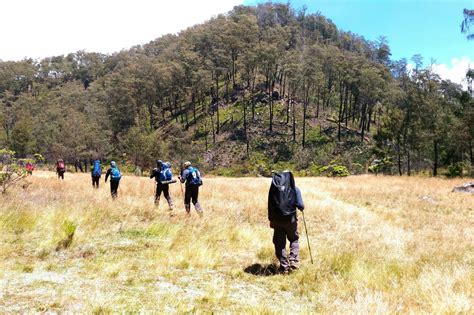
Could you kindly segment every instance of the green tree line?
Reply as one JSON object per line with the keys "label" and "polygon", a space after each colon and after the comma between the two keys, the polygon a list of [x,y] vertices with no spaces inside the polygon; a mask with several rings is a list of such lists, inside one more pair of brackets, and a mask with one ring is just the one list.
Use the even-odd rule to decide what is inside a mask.
{"label": "green tree line", "polygon": [[404,174],[428,170],[436,176],[439,168],[469,169],[473,163],[474,116],[472,92],[472,70],[466,74],[469,91],[436,75],[430,66],[424,68],[421,55],[412,57],[413,69],[409,68],[407,59],[392,61],[388,42],[383,36],[373,42],[353,33],[339,30],[330,20],[318,13],[308,13],[305,8],[296,10],[289,5],[267,3],[256,6],[237,6],[233,10],[174,35],[167,35],[142,45],[110,55],[83,51],[39,60],[26,59],[18,62],[0,62],[0,146],[13,150],[20,158],[40,152],[48,160],[63,158],[69,161],[101,157],[120,159],[135,166],[150,167],[156,157],[177,162],[192,158],[209,170],[221,172],[232,169],[238,174],[267,172],[275,167],[290,167],[305,174],[317,174],[331,165],[344,165],[354,173],[367,171],[374,160],[384,161],[386,172]]}

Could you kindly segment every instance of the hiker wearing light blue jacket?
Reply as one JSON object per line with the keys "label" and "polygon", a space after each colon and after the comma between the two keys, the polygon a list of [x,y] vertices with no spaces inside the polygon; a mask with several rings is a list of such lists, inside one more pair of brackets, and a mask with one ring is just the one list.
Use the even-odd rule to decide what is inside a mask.
{"label": "hiker wearing light blue jacket", "polygon": [[111,161],[110,166],[111,166],[107,171],[105,179],[105,183],[108,183],[107,182],[109,175],[111,179],[110,182],[111,194],[113,199],[117,198],[117,193],[121,177],[121,175],[120,171],[115,162],[116,161]]}

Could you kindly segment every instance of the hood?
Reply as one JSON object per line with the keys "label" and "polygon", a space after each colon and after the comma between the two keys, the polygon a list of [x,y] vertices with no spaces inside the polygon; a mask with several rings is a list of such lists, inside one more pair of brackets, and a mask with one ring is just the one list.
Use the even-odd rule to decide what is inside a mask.
{"label": "hood", "polygon": [[288,185],[293,188],[294,188],[294,180],[293,176],[291,172],[282,172],[280,173],[274,173],[272,177],[272,181],[273,185],[277,187],[281,190],[285,190],[283,189]]}

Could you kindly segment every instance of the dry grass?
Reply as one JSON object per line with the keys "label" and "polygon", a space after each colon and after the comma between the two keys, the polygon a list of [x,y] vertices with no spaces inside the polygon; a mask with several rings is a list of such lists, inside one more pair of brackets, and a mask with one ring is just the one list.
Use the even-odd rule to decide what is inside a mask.
{"label": "dry grass", "polygon": [[305,237],[301,239],[303,269],[289,276],[254,275],[248,270],[259,271],[275,262],[271,240],[272,232],[266,220],[266,200],[270,179],[239,179],[207,178],[199,196],[206,215],[201,219],[195,213],[189,218],[185,217],[179,184],[172,185],[171,193],[177,205],[174,216],[170,217],[163,202],[159,210],[153,206],[153,181],[146,178],[126,177],[122,180],[119,199],[112,203],[108,186],[102,185],[99,191],[92,189],[89,176],[67,174],[65,182],[57,181],[52,173],[38,172],[29,180],[33,183],[25,190],[19,188],[0,198],[0,313],[58,311],[103,313],[122,311],[196,312],[297,313],[415,313],[424,312],[447,313],[474,312],[474,196],[449,192],[464,180],[360,176],[341,179],[313,178],[296,179],[307,205],[306,215],[315,264],[310,264]]}

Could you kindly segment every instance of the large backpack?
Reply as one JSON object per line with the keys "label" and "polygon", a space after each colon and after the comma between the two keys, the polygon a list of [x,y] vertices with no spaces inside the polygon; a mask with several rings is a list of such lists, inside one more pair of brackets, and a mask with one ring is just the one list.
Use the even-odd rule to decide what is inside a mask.
{"label": "large backpack", "polygon": [[201,179],[199,170],[198,169],[193,167],[189,167],[189,173],[187,176],[187,184],[192,185],[200,186],[203,184]]}
{"label": "large backpack", "polygon": [[275,220],[289,220],[296,212],[296,193],[294,179],[291,172],[284,172],[280,173],[274,173],[272,177],[272,183],[270,187],[268,199],[268,217],[270,221]]}
{"label": "large backpack", "polygon": [[114,181],[119,181],[121,179],[121,175],[120,171],[117,167],[113,167],[112,169],[111,167],[111,180]]}
{"label": "large backpack", "polygon": [[65,169],[65,165],[64,161],[60,160],[62,161],[58,161],[57,164],[57,169],[59,170],[63,170]]}
{"label": "large backpack", "polygon": [[170,167],[170,163],[168,162],[164,163],[162,163],[161,170],[159,174],[159,181],[162,182],[167,181],[171,181],[172,179],[172,171]]}
{"label": "large backpack", "polygon": [[102,173],[100,161],[99,160],[95,160],[94,162],[92,174],[93,177],[100,177]]}

